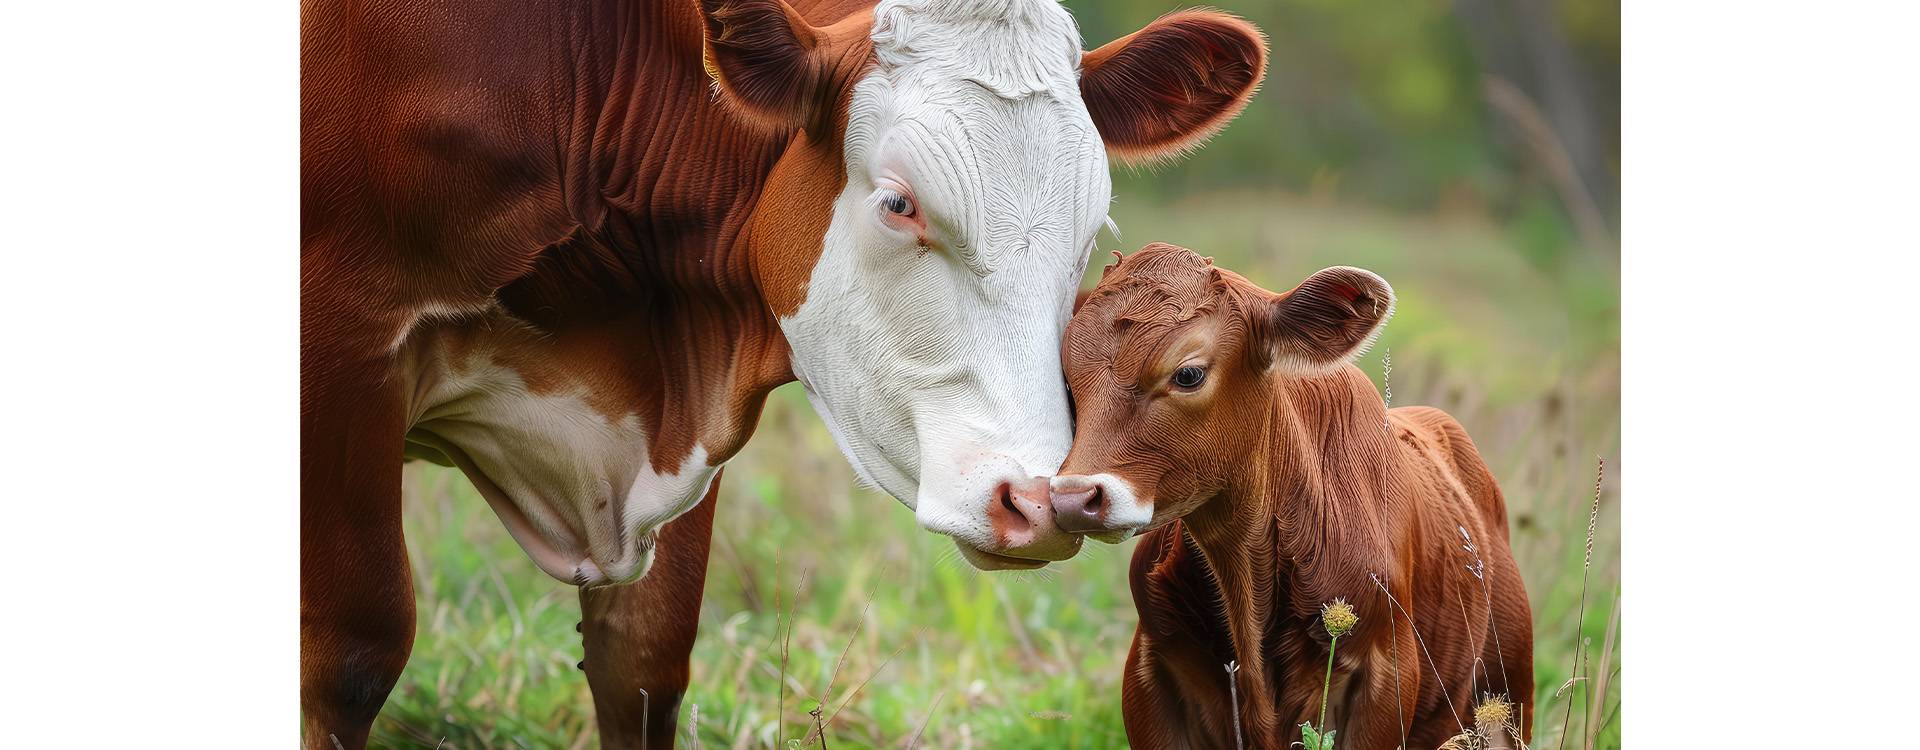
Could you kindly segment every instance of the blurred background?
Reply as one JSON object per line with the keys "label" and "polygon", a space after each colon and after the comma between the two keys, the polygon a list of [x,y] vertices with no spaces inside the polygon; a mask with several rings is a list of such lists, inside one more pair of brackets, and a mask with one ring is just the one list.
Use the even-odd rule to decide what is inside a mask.
{"label": "blurred background", "polygon": [[[1358,265],[1381,273],[1399,294],[1398,313],[1362,366],[1396,405],[1431,404],[1452,412],[1472,434],[1507,495],[1515,548],[1536,618],[1536,747],[1618,747],[1620,727],[1619,540],[1619,9],[1617,0],[1309,0],[1224,2],[1218,5],[1253,21],[1269,35],[1271,60],[1263,90],[1237,122],[1186,160],[1149,170],[1114,169],[1118,239],[1102,234],[1087,285],[1114,251],[1162,240],[1191,247],[1271,289],[1285,289],[1325,265]],[[756,436],[725,472],[691,691],[681,709],[682,746],[717,748],[1124,748],[1118,681],[1135,621],[1125,576],[1132,545],[1094,545],[1075,559],[1032,574],[978,574],[887,495],[854,487],[852,474],[798,388],[791,384],[773,394]],[[375,729],[375,745],[397,747],[593,748],[592,700],[578,671],[577,596],[533,567],[461,475],[417,463],[408,467],[406,521],[419,605],[419,629],[411,663]],[[1089,48],[1130,32],[1176,6],[1161,0],[1070,0]],[[810,707],[825,702],[826,738],[811,737]],[[779,645],[791,623],[791,646],[783,668]]]}

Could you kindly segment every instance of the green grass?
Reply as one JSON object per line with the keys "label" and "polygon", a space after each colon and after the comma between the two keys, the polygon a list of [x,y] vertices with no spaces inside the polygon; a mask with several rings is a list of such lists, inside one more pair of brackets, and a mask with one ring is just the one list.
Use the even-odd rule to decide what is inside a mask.
{"label": "green grass", "polygon": [[[831,748],[901,748],[924,726],[919,748],[1103,748],[1124,746],[1118,682],[1135,619],[1125,579],[1131,546],[1090,545],[1078,558],[1037,573],[982,575],[958,558],[950,541],[918,529],[910,512],[886,495],[860,488],[796,385],[773,394],[756,436],[726,471],[682,737],[697,705],[699,741],[707,748],[785,748],[812,727],[805,702],[819,698],[844,648],[847,659],[827,699]],[[1559,748],[1563,706],[1573,704],[1571,748],[1583,744],[1588,681],[1555,696],[1572,669],[1595,457],[1610,458],[1579,638],[1591,638],[1590,659],[1598,660],[1619,585],[1618,519],[1619,379],[1617,261],[1579,250],[1545,263],[1522,251],[1513,232],[1473,216],[1384,214],[1279,195],[1225,194],[1160,206],[1119,205],[1124,246],[1105,236],[1088,276],[1096,279],[1110,249],[1166,240],[1191,247],[1271,288],[1285,289],[1324,265],[1357,265],[1380,272],[1397,290],[1400,311],[1362,367],[1380,380],[1382,347],[1392,350],[1394,403],[1440,405],[1467,425],[1502,484],[1512,513],[1514,546],[1536,615],[1537,748]],[[406,473],[407,529],[419,604],[419,630],[410,665],[375,728],[375,746],[593,748],[591,700],[580,672],[576,594],[533,568],[465,479],[450,470],[415,464]],[[793,629],[786,705],[779,703],[776,597],[790,604],[803,577]],[[1599,715],[1613,714],[1595,746],[1619,747],[1619,646],[1592,672],[1612,674]]]}

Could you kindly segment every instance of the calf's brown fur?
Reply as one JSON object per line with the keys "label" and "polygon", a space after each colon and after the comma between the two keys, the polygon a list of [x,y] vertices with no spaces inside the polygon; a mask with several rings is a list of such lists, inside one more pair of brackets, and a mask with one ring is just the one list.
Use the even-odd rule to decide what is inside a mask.
{"label": "calf's brown fur", "polygon": [[[1284,295],[1269,292],[1183,248],[1155,243],[1111,266],[1069,325],[1062,351],[1077,412],[1075,444],[1053,486],[1057,515],[1083,519],[1082,531],[1113,536],[1150,528],[1132,558],[1131,587],[1140,619],[1122,683],[1128,741],[1136,748],[1232,748],[1235,734],[1226,662],[1238,660],[1239,715],[1247,747],[1284,749],[1299,738],[1299,723],[1318,720],[1329,639],[1319,620],[1321,605],[1338,597],[1352,604],[1360,623],[1337,647],[1326,724],[1338,730],[1342,749],[1433,748],[1471,722],[1471,704],[1484,693],[1507,694],[1523,704],[1532,698],[1531,617],[1521,578],[1509,550],[1505,507],[1499,489],[1464,429],[1446,413],[1427,407],[1386,408],[1370,381],[1348,362],[1369,344],[1392,311],[1392,289],[1377,276],[1357,268],[1326,268]],[[1519,715],[1530,734],[1533,706],[1524,704]]]}

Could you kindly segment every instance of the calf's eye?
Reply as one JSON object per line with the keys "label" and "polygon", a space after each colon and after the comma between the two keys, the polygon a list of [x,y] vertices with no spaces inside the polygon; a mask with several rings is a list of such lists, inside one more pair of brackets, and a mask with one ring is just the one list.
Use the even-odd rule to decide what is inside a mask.
{"label": "calf's eye", "polygon": [[1196,388],[1204,381],[1206,373],[1204,368],[1197,366],[1187,366],[1179,368],[1173,375],[1172,382],[1178,388],[1189,390]]}

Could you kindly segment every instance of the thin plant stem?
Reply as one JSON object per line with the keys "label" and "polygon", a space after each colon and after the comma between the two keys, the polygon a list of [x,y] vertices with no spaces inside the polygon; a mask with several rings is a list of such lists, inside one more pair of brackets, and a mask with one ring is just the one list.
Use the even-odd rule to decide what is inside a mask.
{"label": "thin plant stem", "polygon": [[826,717],[826,721],[830,724],[840,711],[845,709],[860,693],[869,682],[882,671],[896,658],[901,654],[910,643],[903,643],[854,688],[850,694],[843,699],[839,707]]}
{"label": "thin plant stem", "polygon": [[1504,661],[1504,655],[1498,631],[1497,622],[1494,618],[1489,585],[1482,575],[1481,580],[1483,591],[1483,595],[1487,603],[1488,621],[1492,632],[1496,653],[1502,676],[1502,692],[1513,698]]}
{"label": "thin plant stem", "polygon": [[[1436,683],[1440,688],[1443,698],[1447,704],[1451,715],[1456,719],[1456,725],[1463,734],[1468,730],[1460,719],[1460,715],[1448,692],[1435,662],[1418,631],[1417,626],[1413,626],[1413,631],[1416,638],[1416,642],[1420,647],[1435,675]],[[1413,622],[1412,617],[1384,585],[1375,572],[1368,575],[1380,590],[1386,593],[1390,603],[1401,610],[1401,614],[1408,617],[1411,626]]]}
{"label": "thin plant stem", "polygon": [[641,730],[642,744],[642,750],[648,750],[649,741],[650,705],[650,695],[646,689],[637,687],[643,699],[642,732]]}
{"label": "thin plant stem", "polygon": [[1239,715],[1239,703],[1237,695],[1237,673],[1239,666],[1236,661],[1231,661],[1225,665],[1225,670],[1229,676],[1230,700],[1235,743],[1236,750],[1244,750],[1244,743]]}
{"label": "thin plant stem", "polygon": [[929,709],[927,716],[916,730],[911,739],[907,745],[907,750],[913,750],[917,745],[922,735],[929,724],[944,697],[946,691],[942,690],[936,697]]}
{"label": "thin plant stem", "polygon": [[1393,609],[1388,607],[1390,640],[1394,669],[1394,681],[1396,697],[1396,709],[1397,727],[1400,731],[1401,739],[1400,748],[1404,750],[1407,746],[1406,724],[1404,714],[1398,646],[1397,623],[1396,616]]}
{"label": "thin plant stem", "polygon": [[1333,636],[1330,642],[1327,666],[1323,682],[1322,704],[1317,727],[1324,734],[1326,727],[1326,713],[1328,705],[1328,695],[1330,691],[1330,680],[1339,636]]}
{"label": "thin plant stem", "polygon": [[[1597,515],[1603,487],[1605,459],[1599,456],[1587,530],[1579,610],[1575,624],[1575,648],[1572,674],[1577,679],[1583,672],[1584,640],[1580,635],[1584,625],[1584,612],[1588,587],[1594,535],[1597,525]],[[1571,718],[1572,700],[1569,696],[1564,713],[1559,748],[1564,749],[1567,735],[1571,733]],[[1590,696],[1590,692],[1582,685],[1583,696]]]}
{"label": "thin plant stem", "polygon": [[[1485,574],[1485,563],[1480,557],[1469,533],[1461,526],[1460,531],[1465,541],[1464,547],[1475,563],[1468,569],[1481,584],[1487,612],[1489,626],[1502,676],[1501,691],[1512,700],[1510,685],[1504,661],[1504,654],[1500,641],[1498,628],[1491,601],[1490,585]],[[1489,691],[1492,683],[1489,678]]]}

